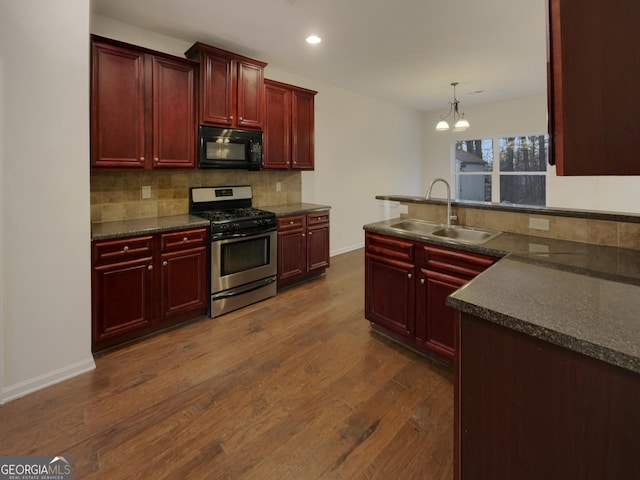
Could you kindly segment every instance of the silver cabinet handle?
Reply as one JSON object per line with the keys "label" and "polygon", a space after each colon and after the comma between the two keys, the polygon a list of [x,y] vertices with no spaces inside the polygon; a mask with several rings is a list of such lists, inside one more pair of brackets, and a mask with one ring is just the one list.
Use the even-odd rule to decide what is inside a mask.
{"label": "silver cabinet handle", "polygon": [[185,242],[189,241],[188,240],[188,237],[184,237],[182,241]]}
{"label": "silver cabinet handle", "polygon": [[313,232],[309,232],[309,235],[312,235]]}
{"label": "silver cabinet handle", "polygon": [[129,247],[128,246],[124,246],[123,250],[124,252],[128,252],[129,251]]}
{"label": "silver cabinet handle", "polygon": [[148,268],[149,271],[153,270],[153,265],[149,265]]}
{"label": "silver cabinet handle", "polygon": [[243,117],[239,117],[239,121],[243,121]]}
{"label": "silver cabinet handle", "polygon": [[155,157],[154,160],[155,162],[159,162],[159,158],[157,157]]}
{"label": "silver cabinet handle", "polygon": [[140,157],[140,162],[142,162],[146,159],[144,157]]}
{"label": "silver cabinet handle", "polygon": [[425,284],[425,280],[423,277],[420,281],[421,284]]}
{"label": "silver cabinet handle", "polygon": [[305,233],[302,233],[302,237],[305,237],[306,236]]}
{"label": "silver cabinet handle", "polygon": [[408,273],[407,278],[411,279],[412,278],[412,274],[410,273]]}
{"label": "silver cabinet handle", "polygon": [[164,261],[163,264],[163,266],[167,266],[168,265],[168,261]]}

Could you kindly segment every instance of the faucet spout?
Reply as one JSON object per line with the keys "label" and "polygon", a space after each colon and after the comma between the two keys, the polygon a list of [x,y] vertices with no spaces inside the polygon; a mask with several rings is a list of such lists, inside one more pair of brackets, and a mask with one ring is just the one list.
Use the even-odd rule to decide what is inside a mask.
{"label": "faucet spout", "polygon": [[447,199],[447,212],[446,223],[447,227],[451,227],[451,220],[455,220],[458,218],[452,215],[451,208],[451,204],[450,185],[445,179],[441,178],[435,178],[431,183],[428,189],[428,191],[425,197],[426,200],[431,200],[431,196],[433,187],[437,182],[442,182],[446,185]]}

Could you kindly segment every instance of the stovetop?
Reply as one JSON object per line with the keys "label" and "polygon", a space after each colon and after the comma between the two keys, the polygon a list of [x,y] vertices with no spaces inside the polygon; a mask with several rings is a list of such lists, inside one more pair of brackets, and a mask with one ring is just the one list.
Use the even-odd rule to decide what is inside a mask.
{"label": "stovetop", "polygon": [[235,236],[245,236],[276,230],[276,215],[272,212],[265,211],[252,207],[252,193],[251,186],[243,186],[217,187],[192,187],[190,193],[190,213],[210,220],[210,228],[212,239]]}
{"label": "stovetop", "polygon": [[203,212],[196,212],[195,215],[203,217],[209,220],[213,223],[222,223],[224,222],[249,220],[259,218],[267,218],[275,214],[251,207],[244,207],[242,208],[224,209],[201,211]]}

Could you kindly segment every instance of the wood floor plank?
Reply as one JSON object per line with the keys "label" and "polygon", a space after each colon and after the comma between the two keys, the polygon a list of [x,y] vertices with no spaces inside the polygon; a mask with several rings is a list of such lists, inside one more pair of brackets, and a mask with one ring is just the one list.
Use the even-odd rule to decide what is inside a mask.
{"label": "wood floor plank", "polygon": [[314,479],[349,480],[357,478],[452,479],[453,393],[451,371],[370,331],[364,316],[364,251],[358,250],[334,257],[326,276],[285,290],[275,297],[215,319],[205,318],[97,356],[96,370],[0,406],[0,455],[70,455],[74,460],[74,478],[119,480],[135,478],[182,479]]}

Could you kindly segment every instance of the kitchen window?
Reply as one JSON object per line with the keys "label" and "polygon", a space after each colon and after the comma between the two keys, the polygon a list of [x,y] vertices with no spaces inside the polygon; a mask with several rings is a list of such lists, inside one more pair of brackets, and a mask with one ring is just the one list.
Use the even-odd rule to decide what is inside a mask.
{"label": "kitchen window", "polygon": [[546,186],[548,143],[548,134],[509,136],[456,141],[453,147],[453,165],[455,177],[455,196],[457,200],[487,202],[523,205],[546,206]]}

